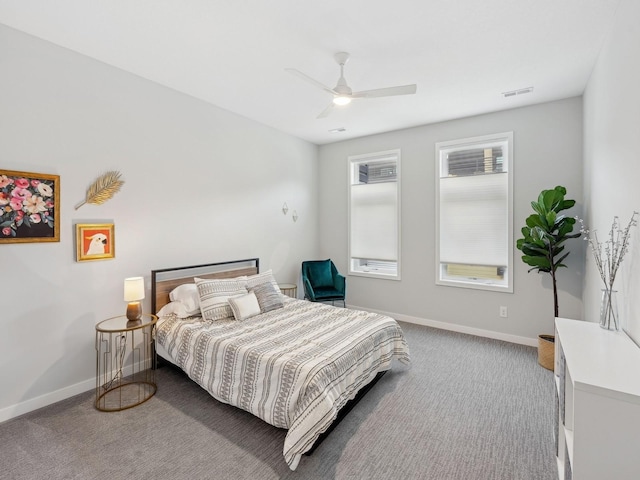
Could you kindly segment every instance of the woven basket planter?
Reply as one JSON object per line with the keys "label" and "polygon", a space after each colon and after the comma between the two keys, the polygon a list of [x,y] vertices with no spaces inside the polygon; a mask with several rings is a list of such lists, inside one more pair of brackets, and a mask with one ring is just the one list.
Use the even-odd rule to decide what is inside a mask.
{"label": "woven basket planter", "polygon": [[555,348],[555,337],[552,335],[542,334],[538,336],[538,363],[543,367],[547,369],[552,371],[554,370]]}

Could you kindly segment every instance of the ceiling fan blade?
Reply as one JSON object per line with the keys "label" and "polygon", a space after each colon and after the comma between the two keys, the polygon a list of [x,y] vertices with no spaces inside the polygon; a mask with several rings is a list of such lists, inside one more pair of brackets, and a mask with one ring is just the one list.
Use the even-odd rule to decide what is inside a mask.
{"label": "ceiling fan blade", "polygon": [[319,88],[320,88],[333,95],[337,95],[338,93],[334,91],[334,90],[319,82],[298,70],[293,68],[286,68],[285,70],[292,74],[297,76],[302,79],[314,85]]}
{"label": "ceiling fan blade", "polygon": [[417,86],[414,84],[409,85],[390,87],[371,90],[365,91],[355,92],[350,96],[353,98],[370,98],[401,95],[415,94],[417,90]]}
{"label": "ceiling fan blade", "polygon": [[334,104],[332,101],[316,118],[318,119],[327,117],[333,110],[334,106]]}

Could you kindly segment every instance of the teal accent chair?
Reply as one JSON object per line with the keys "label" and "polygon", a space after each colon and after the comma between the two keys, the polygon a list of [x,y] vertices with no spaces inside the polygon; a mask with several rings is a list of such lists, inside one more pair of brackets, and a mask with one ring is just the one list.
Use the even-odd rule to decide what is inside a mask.
{"label": "teal accent chair", "polygon": [[340,274],[331,259],[324,260],[306,261],[302,262],[302,279],[304,290],[304,298],[314,302],[331,302],[334,306],[336,301],[341,301],[345,307],[346,284],[345,277]]}

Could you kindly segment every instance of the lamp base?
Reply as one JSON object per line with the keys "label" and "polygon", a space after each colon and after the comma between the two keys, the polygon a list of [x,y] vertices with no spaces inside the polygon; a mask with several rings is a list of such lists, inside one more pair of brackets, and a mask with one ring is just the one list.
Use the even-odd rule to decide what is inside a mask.
{"label": "lamp base", "polygon": [[129,321],[127,326],[132,326],[137,325],[141,323],[142,311],[141,302],[131,302],[127,304],[126,316]]}

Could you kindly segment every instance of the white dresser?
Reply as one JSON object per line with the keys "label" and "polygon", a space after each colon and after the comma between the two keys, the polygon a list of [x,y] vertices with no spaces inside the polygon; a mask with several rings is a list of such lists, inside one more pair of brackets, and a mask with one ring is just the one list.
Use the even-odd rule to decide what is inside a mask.
{"label": "white dresser", "polygon": [[555,373],[557,397],[557,427],[556,432],[559,478],[566,480],[640,480],[640,348],[624,332],[606,331],[595,323],[559,318],[555,319]]}

